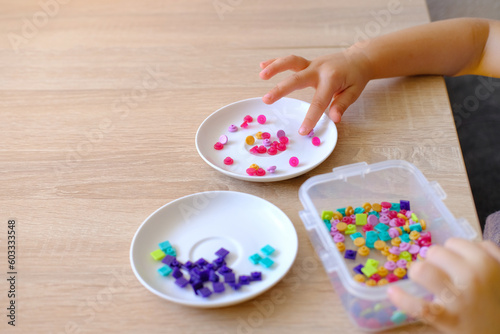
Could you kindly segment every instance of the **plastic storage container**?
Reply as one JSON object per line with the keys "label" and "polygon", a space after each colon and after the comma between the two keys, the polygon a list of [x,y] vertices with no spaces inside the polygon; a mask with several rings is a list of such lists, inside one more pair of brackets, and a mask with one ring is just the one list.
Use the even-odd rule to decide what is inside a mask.
{"label": "plastic storage container", "polygon": [[[450,237],[459,237],[471,240],[478,235],[465,219],[456,219],[442,201],[447,196],[437,182],[428,182],[419,169],[405,161],[393,160],[373,164],[359,163],[335,168],[332,173],[315,176],[306,181],[299,190],[299,197],[304,207],[300,214],[311,241],[333,285],[353,323],[363,330],[370,331],[378,331],[410,323],[416,321],[409,316],[403,321],[392,322],[391,318],[396,309],[387,297],[387,288],[394,283],[414,295],[432,299],[430,294],[420,286],[407,279],[383,286],[369,287],[354,281],[352,268],[359,263],[364,263],[367,258],[374,258],[384,263],[386,259],[378,252],[371,252],[370,256],[361,258],[357,257],[356,261],[346,260],[336,247],[321,217],[322,210],[336,210],[350,205],[354,207],[359,206],[366,202],[379,204],[381,201],[398,202],[403,199],[410,201],[411,210],[427,222],[427,230],[432,232],[432,244],[441,244]],[[345,244],[347,249],[358,249],[347,236]]]}

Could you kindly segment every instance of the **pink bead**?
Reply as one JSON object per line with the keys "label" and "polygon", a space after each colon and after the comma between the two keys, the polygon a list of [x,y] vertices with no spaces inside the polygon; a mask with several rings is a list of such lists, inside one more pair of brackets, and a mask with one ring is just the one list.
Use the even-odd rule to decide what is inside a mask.
{"label": "pink bead", "polygon": [[255,146],[250,149],[250,153],[256,154],[260,153],[258,151],[258,146]]}
{"label": "pink bead", "polygon": [[283,130],[279,130],[277,133],[277,138],[280,138],[286,136],[285,131]]}
{"label": "pink bead", "polygon": [[333,236],[333,233],[339,233],[337,227],[333,225],[332,226],[330,230],[330,231]]}
{"label": "pink bead", "polygon": [[411,245],[408,251],[411,254],[418,254],[420,249],[420,246],[419,246],[415,244],[414,244],[412,245]]}
{"label": "pink bead", "polygon": [[257,122],[260,124],[264,124],[266,121],[266,117],[263,115],[259,115],[257,118]]}
{"label": "pink bead", "polygon": [[256,175],[259,176],[263,176],[267,173],[266,172],[263,168],[259,168],[256,172]]}
{"label": "pink bead", "polygon": [[253,121],[253,117],[249,115],[247,115],[244,117],[244,121],[249,122],[249,123]]}
{"label": "pink bead", "polygon": [[286,149],[286,145],[282,143],[279,143],[277,147],[277,150],[281,151],[285,151]]}
{"label": "pink bead", "polygon": [[397,267],[401,268],[405,268],[406,270],[407,262],[407,261],[403,259],[401,259],[396,262]]}
{"label": "pink bead", "polygon": [[267,168],[267,171],[270,173],[274,173],[276,170],[276,166],[271,166]]}
{"label": "pink bead", "polygon": [[222,150],[224,146],[219,142],[218,142],[214,145],[214,149],[217,150]]}
{"label": "pink bead", "polygon": [[394,218],[390,220],[389,225],[389,226],[393,227],[397,227],[398,226],[396,218]]}
{"label": "pink bead", "polygon": [[265,146],[261,145],[262,146],[259,146],[257,150],[258,152],[258,153],[262,154],[267,152],[267,148]]}
{"label": "pink bead", "polygon": [[240,127],[245,128],[249,127],[248,126],[248,124],[246,121],[244,122],[240,125]]}
{"label": "pink bead", "polygon": [[338,242],[344,242],[345,240],[345,236],[340,233],[338,233],[333,236],[333,241],[337,243]]}
{"label": "pink bead", "polygon": [[272,144],[270,140],[271,139],[264,139],[263,141],[263,145],[266,147],[270,147]]}
{"label": "pink bead", "polygon": [[405,242],[401,242],[400,246],[399,247],[400,250],[403,251],[407,251],[409,250],[411,246],[410,244]]}
{"label": "pink bead", "polygon": [[379,222],[387,225],[390,221],[390,218],[386,215],[381,215],[379,219]]}
{"label": "pink bead", "polygon": [[297,167],[299,164],[299,159],[296,157],[291,157],[289,160],[289,164],[293,167]]}
{"label": "pink bead", "polygon": [[374,226],[370,224],[367,224],[362,227],[363,232],[366,232],[374,230]]}
{"label": "pink bead", "polygon": [[392,261],[389,261],[385,262],[384,266],[387,270],[392,271],[397,267],[396,263]]}
{"label": "pink bead", "polygon": [[280,142],[286,145],[286,143],[287,145],[289,141],[288,137],[284,136],[282,137],[280,137],[279,140]]}
{"label": "pink bead", "polygon": [[277,153],[277,149],[274,147],[270,147],[267,152],[269,155],[276,155]]}
{"label": "pink bead", "polygon": [[389,210],[389,208],[384,207],[381,209],[381,213],[384,214],[388,214]]}
{"label": "pink bead", "polygon": [[352,221],[353,220],[349,217],[346,216],[342,218],[342,221],[347,224],[350,224]]}
{"label": "pink bead", "polygon": [[224,160],[224,164],[227,165],[232,165],[234,161],[233,160],[231,157],[226,157]]}
{"label": "pink bead", "polygon": [[389,251],[392,254],[399,255],[401,253],[401,249],[400,251],[399,247],[394,246],[390,248]]}
{"label": "pink bead", "polygon": [[221,135],[219,138],[219,142],[224,145],[227,144],[228,141],[228,137],[225,135]]}
{"label": "pink bead", "polygon": [[426,258],[427,252],[429,247],[425,246],[423,247],[421,247],[419,251],[419,255],[423,258]]}
{"label": "pink bead", "polygon": [[264,139],[270,139],[271,136],[270,133],[266,132],[264,132],[261,134],[261,138]]}
{"label": "pink bead", "polygon": [[247,170],[246,168],[246,173],[251,176],[255,175],[257,171],[253,168],[248,168]]}
{"label": "pink bead", "polygon": [[311,138],[314,136],[314,129],[313,129],[309,132],[308,137]]}
{"label": "pink bead", "polygon": [[413,213],[411,210],[406,212],[406,217],[410,219],[411,218],[411,214]]}
{"label": "pink bead", "polygon": [[374,226],[378,224],[379,220],[376,215],[368,215],[367,221],[370,225]]}
{"label": "pink bead", "polygon": [[230,125],[228,129],[229,132],[236,132],[238,130],[237,126],[233,125]]}
{"label": "pink bead", "polygon": [[399,237],[399,231],[395,228],[390,228],[388,232],[390,237],[393,238]]}
{"label": "pink bead", "polygon": [[312,140],[312,144],[315,146],[319,146],[321,142],[320,138],[316,137],[313,137]]}

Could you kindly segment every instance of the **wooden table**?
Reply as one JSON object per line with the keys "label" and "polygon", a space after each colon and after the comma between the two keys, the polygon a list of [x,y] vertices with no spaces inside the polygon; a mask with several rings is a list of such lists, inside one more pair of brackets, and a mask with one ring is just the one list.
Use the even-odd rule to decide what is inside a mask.
{"label": "wooden table", "polygon": [[[376,14],[388,10],[389,0],[316,1],[286,0],[274,1],[204,0],[41,1],[52,4],[44,9],[35,1],[1,1],[0,80],[0,154],[2,230],[0,236],[2,251],[5,255],[8,219],[16,219],[16,330],[7,325],[7,279],[0,282],[1,332],[26,333],[156,333],[165,332],[198,333],[355,332],[311,245],[298,214],[298,187],[309,177],[331,171],[334,167],[364,161],[371,163],[389,159],[406,159],[420,168],[429,180],[438,180],[448,195],[447,204],[456,217],[466,217],[475,229],[479,229],[443,79],[439,77],[401,78],[371,82],[339,126],[339,141],[333,154],[315,170],[291,180],[266,184],[249,183],[230,178],[210,168],[198,155],[193,141],[199,124],[213,111],[232,102],[265,94],[280,78],[267,82],[258,79],[259,61],[292,53],[310,58],[342,49],[364,34],[373,36],[430,21],[424,0],[402,1],[393,15]],[[295,265],[285,280],[256,299],[233,307],[213,310],[192,309],[167,302],[146,291],[133,275],[129,261],[130,242],[139,225],[153,210],[181,196],[208,190],[229,190],[247,192],[271,201],[284,211],[294,223],[299,237],[299,251]],[[261,315],[259,305],[272,299],[272,291],[280,291],[285,301]],[[295,98],[311,101],[312,89],[292,93]],[[426,327],[405,327],[407,332],[434,332]],[[6,259],[1,265],[2,278],[9,271]],[[306,269],[305,264],[312,262],[314,269]]]}

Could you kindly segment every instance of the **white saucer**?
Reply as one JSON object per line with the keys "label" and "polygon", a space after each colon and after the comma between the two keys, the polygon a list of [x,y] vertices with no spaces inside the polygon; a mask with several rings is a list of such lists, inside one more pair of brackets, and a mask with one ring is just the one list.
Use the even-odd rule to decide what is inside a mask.
{"label": "white saucer", "polygon": [[[264,104],[260,98],[253,98],[232,103],[218,110],[209,116],[200,126],[196,135],[196,147],[201,157],[212,167],[225,174],[238,179],[257,182],[267,182],[284,180],[301,175],[313,169],[321,163],[332,153],[337,141],[337,130],[335,124],[324,114],[314,129],[315,135],[320,138],[321,142],[320,146],[314,146],[308,136],[302,136],[298,134],[298,130],[308,110],[310,104],[303,101],[285,97],[270,105]],[[286,150],[273,156],[266,154],[253,155],[249,150],[252,146],[261,145],[262,140],[256,140],[255,144],[251,146],[246,144],[245,140],[247,136],[254,135],[258,132],[270,132],[273,141],[278,139],[276,135],[278,130],[284,130],[289,140]],[[256,164],[266,170],[273,165],[277,167],[274,173],[267,172],[265,176],[250,176],[245,171],[252,164]],[[229,141],[222,150],[214,150],[214,144],[218,142],[221,135],[226,135]],[[246,115],[252,116],[253,120],[246,129],[240,127]],[[299,165],[295,167],[290,166],[289,159],[294,156],[299,159]],[[258,115],[265,115],[267,119],[266,123],[262,125],[257,122]],[[224,159],[229,156],[235,161],[232,165],[224,165]],[[239,128],[236,132],[229,132],[228,127],[233,124]]]}
{"label": "white saucer", "polygon": [[[130,252],[131,266],[137,278],[148,290],[165,299],[181,304],[197,307],[211,308],[233,305],[253,298],[269,289],[281,280],[290,269],[296,257],[298,246],[297,234],[291,221],[280,209],[271,203],[258,197],[244,193],[227,191],[211,191],[183,197],[163,206],[150,215],[140,226],[133,239]],[[230,251],[227,262],[237,275],[248,275],[252,272],[258,271],[262,272],[262,281],[255,281],[236,290],[225,284],[226,291],[218,294],[214,292],[208,299],[197,296],[190,285],[185,288],[181,288],[174,284],[174,277],[162,277],[156,270],[164,265],[153,259],[149,253],[159,248],[157,244],[168,239],[177,252],[177,259],[183,263],[189,260],[193,262],[201,257],[210,262],[217,258],[214,253],[222,247]],[[270,268],[252,264],[248,258],[255,253],[263,255],[260,249],[268,244],[277,250],[269,257],[276,263]],[[208,287],[212,290],[212,284],[204,284]]]}

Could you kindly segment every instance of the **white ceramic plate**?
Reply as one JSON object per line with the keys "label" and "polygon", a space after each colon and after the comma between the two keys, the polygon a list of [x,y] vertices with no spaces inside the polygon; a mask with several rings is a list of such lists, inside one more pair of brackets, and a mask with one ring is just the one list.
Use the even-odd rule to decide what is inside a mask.
{"label": "white ceramic plate", "polygon": [[[219,109],[208,117],[200,126],[196,135],[196,147],[201,157],[212,167],[225,174],[238,179],[257,182],[267,182],[284,180],[301,175],[313,169],[321,163],[332,153],[337,141],[337,130],[335,124],[324,114],[314,129],[316,136],[320,138],[321,142],[320,146],[314,146],[310,137],[298,135],[298,130],[308,110],[310,104],[303,101],[285,97],[271,105],[264,104],[260,98],[253,98],[236,102]],[[286,150],[273,156],[266,153],[256,155],[249,152],[250,148],[258,144],[261,145],[262,140],[256,140],[256,144],[251,146],[246,144],[245,140],[247,136],[254,135],[258,132],[270,132],[273,141],[278,139],[276,135],[278,130],[284,130],[289,140]],[[268,173],[264,176],[250,176],[245,171],[252,164],[256,164],[265,169],[273,165],[277,167],[276,173]],[[229,140],[222,150],[214,150],[214,144],[218,142],[221,135],[226,135]],[[246,129],[240,127],[246,114],[255,118]],[[296,167],[291,167],[288,160],[293,156],[298,157],[300,164]],[[257,122],[257,115],[266,115],[267,122],[262,125]],[[229,156],[235,161],[232,165],[224,165],[224,159]],[[228,128],[233,124],[238,127],[238,131],[229,133]]]}
{"label": "white ceramic plate", "polygon": [[[297,234],[291,221],[281,210],[271,203],[258,197],[244,193],[227,191],[213,191],[190,195],[176,200],[158,209],[145,220],[139,228],[132,241],[130,253],[131,266],[138,280],[149,290],[155,294],[170,301],[190,306],[208,308],[228,306],[246,301],[259,295],[278,283],[290,269],[296,257],[298,246]],[[208,299],[197,296],[190,285],[185,288],[180,288],[174,284],[175,279],[171,276],[163,277],[157,271],[163,264],[152,259],[150,253],[158,248],[158,243],[169,240],[177,251],[177,259],[183,263],[189,260],[193,262],[202,257],[210,262],[217,257],[214,253],[222,247],[230,251],[226,261],[237,275],[247,275],[255,271],[262,271],[263,281],[252,282],[236,291],[225,283],[226,291],[218,294],[214,292]],[[268,244],[277,250],[270,257],[276,263],[270,268],[252,264],[248,258],[255,253],[261,253],[259,249]],[[205,285],[212,290],[211,284]]]}

